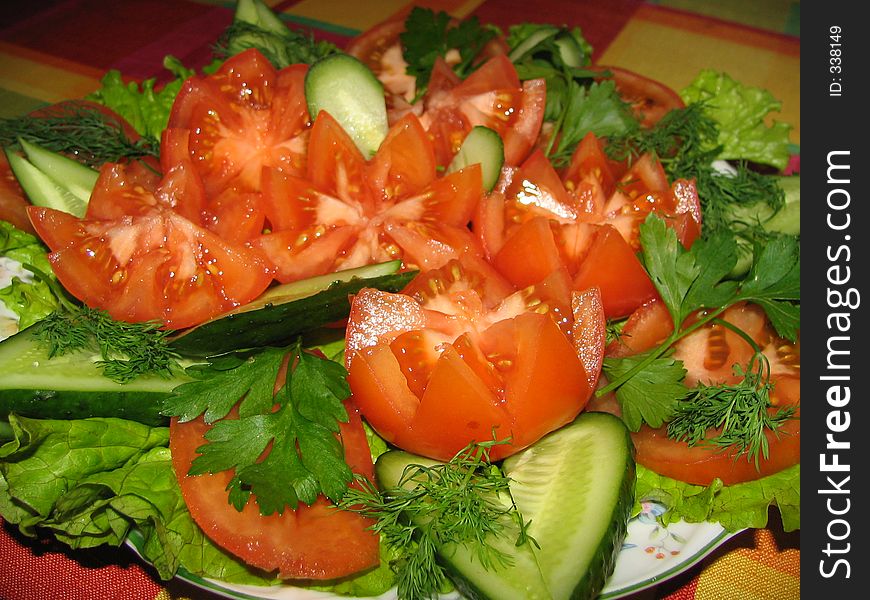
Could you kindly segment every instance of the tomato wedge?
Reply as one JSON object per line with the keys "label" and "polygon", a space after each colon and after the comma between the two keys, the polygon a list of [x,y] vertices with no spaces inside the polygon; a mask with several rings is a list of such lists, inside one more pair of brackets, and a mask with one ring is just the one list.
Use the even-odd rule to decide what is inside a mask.
{"label": "tomato wedge", "polygon": [[264,259],[254,250],[227,242],[170,210],[153,208],[138,215],[109,219],[79,219],[67,213],[43,207],[28,207],[28,214],[38,234],[52,251],[48,256],[57,278],[69,292],[89,306],[105,309],[114,319],[133,322],[156,320],[173,329],[192,326],[255,298],[266,289],[273,277]]}
{"label": "tomato wedge", "polygon": [[[211,428],[200,418],[183,424],[173,417],[170,426],[170,447],[173,465],[186,504],[194,520],[215,543],[253,566],[289,579],[328,580],[347,576],[378,565],[378,537],[368,529],[371,522],[354,513],[337,509],[322,496],[311,507],[301,503],[296,510],[287,509],[281,514],[261,515],[253,497],[240,512],[228,502],[226,488],[233,474],[228,471],[193,476],[187,475],[199,447],[205,443],[204,435]],[[358,412],[352,404],[346,404],[350,422],[340,424],[339,436],[344,447],[346,461],[353,471],[374,480],[373,466],[365,432]],[[235,409],[227,418],[236,418]]]}
{"label": "tomato wedge", "polygon": [[442,167],[448,165],[471,129],[476,126],[485,126],[496,131],[502,136],[505,146],[505,164],[517,165],[525,159],[537,141],[543,121],[546,94],[544,80],[529,80],[521,83],[513,65],[505,54],[498,54],[486,62],[463,81],[452,82],[445,78],[435,85],[430,86],[423,101],[424,109],[421,120],[434,143],[437,162]]}
{"label": "tomato wedge", "polygon": [[519,291],[494,306],[478,278],[468,275],[456,261],[420,275],[399,295],[365,288],[354,298],[347,328],[346,359],[353,396],[367,422],[391,443],[414,453],[446,461],[472,441],[511,440],[508,444],[494,446],[491,458],[502,458],[537,441],[542,436],[573,419],[583,409],[591,394],[603,354],[604,316],[596,292],[577,296],[571,335],[559,328],[564,314],[550,314],[546,290]]}
{"label": "tomato wedge", "polygon": [[410,113],[393,125],[374,157],[367,161],[344,130],[327,112],[321,111],[312,127],[306,176],[301,178],[267,169],[264,188],[264,205],[267,218],[274,226],[274,231],[255,240],[255,245],[263,250],[275,266],[278,280],[286,282],[345,268],[400,258],[406,269],[441,267],[449,260],[467,256],[472,260],[484,254],[466,228],[482,194],[481,171],[477,164],[442,177],[438,176],[431,143],[417,118]]}

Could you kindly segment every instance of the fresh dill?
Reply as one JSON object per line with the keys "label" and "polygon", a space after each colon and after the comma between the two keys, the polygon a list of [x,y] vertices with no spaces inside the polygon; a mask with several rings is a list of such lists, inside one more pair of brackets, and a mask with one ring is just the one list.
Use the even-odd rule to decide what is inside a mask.
{"label": "fresh dill", "polygon": [[[673,417],[667,426],[668,436],[679,441],[685,441],[690,446],[705,444],[721,449],[735,449],[735,460],[744,455],[759,468],[760,457],[767,459],[769,451],[767,432],[776,432],[785,421],[794,417],[795,408],[791,406],[781,408],[774,413],[768,412],[772,405],[770,394],[772,384],[769,378],[769,362],[762,353],[758,352],[752,358],[745,371],[739,365],[735,365],[735,373],[742,378],[738,383],[713,386],[701,384],[687,397],[678,402]],[[707,437],[713,428],[720,430],[714,437]]]}
{"label": "fresh dill", "polygon": [[359,476],[357,487],[351,488],[340,503],[341,507],[375,520],[372,528],[390,548],[397,550],[398,597],[409,599],[432,598],[445,589],[446,575],[436,559],[437,549],[447,544],[461,544],[475,549],[477,559],[485,569],[510,568],[512,558],[491,544],[492,536],[515,537],[515,545],[536,542],[528,535],[526,523],[510,495],[509,480],[496,465],[489,463],[489,450],[496,441],[469,445],[446,463],[408,464],[396,485],[379,491],[369,480]]}
{"label": "fresh dill", "polygon": [[0,146],[11,147],[16,145],[19,137],[49,150],[70,155],[83,163],[96,168],[107,162],[117,162],[123,158],[132,159],[159,156],[159,147],[152,139],[144,137],[136,141],[131,140],[118,120],[88,105],[74,102],[67,102],[45,108],[36,115],[28,115],[0,120]]}
{"label": "fresh dill", "polygon": [[[759,221],[741,218],[741,207],[756,207],[765,203],[769,208],[768,214],[775,214],[785,202],[784,192],[775,179],[755,171],[744,161],[733,163],[733,172],[725,172],[715,167],[714,162],[722,148],[718,143],[719,127],[716,121],[706,113],[704,104],[699,102],[669,112],[654,126],[646,129],[636,126],[621,135],[609,137],[605,150],[612,159],[632,161],[644,153],[653,153],[658,157],[670,181],[680,179],[695,180],[704,215],[704,233],[705,237],[721,229],[727,229],[749,242],[766,240],[770,236]],[[759,210],[752,210],[748,213],[759,214]]]}
{"label": "fresh dill", "polygon": [[106,377],[120,383],[127,383],[142,375],[156,375],[168,378],[181,369],[178,361],[179,355],[170,348],[168,337],[171,331],[161,329],[162,324],[154,321],[135,323],[116,321],[105,311],[77,304],[69,300],[58,284],[30,265],[24,266],[49,283],[59,301],[58,309],[31,327],[33,334],[38,341],[46,347],[49,358],[80,351],[91,351],[100,353],[101,360],[97,362]]}

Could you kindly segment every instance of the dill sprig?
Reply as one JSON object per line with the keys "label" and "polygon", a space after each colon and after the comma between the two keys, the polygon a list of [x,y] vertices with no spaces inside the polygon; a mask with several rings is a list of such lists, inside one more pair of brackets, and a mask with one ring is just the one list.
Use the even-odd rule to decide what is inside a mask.
{"label": "dill sprig", "polygon": [[24,266],[50,285],[59,301],[58,309],[33,326],[33,336],[46,347],[49,358],[79,351],[99,352],[102,360],[96,361],[106,377],[120,383],[126,383],[142,375],[157,375],[163,377],[170,377],[181,369],[178,361],[179,355],[169,347],[168,337],[172,331],[161,329],[162,324],[155,321],[131,323],[114,320],[106,311],[77,304],[71,301],[58,283],[31,265]]}
{"label": "dill sprig", "polygon": [[492,536],[516,536],[515,545],[536,542],[528,535],[527,525],[510,495],[509,480],[489,459],[489,449],[499,441],[469,445],[447,463],[407,465],[397,485],[380,491],[366,478],[358,477],[358,487],[350,489],[341,502],[341,507],[375,520],[372,529],[380,534],[383,542],[397,552],[398,596],[404,599],[428,599],[445,590],[446,577],[436,558],[437,549],[446,544],[461,544],[474,548],[480,564],[487,569],[509,568],[513,562],[511,557],[491,544]]}
{"label": "dill sprig", "polygon": [[[756,352],[745,370],[739,365],[735,365],[735,374],[742,378],[738,383],[713,386],[701,384],[677,404],[674,415],[667,428],[668,436],[679,441],[685,441],[690,447],[701,443],[723,449],[736,449],[735,460],[744,455],[759,468],[760,457],[768,459],[769,447],[766,431],[777,432],[784,422],[794,417],[794,406],[784,407],[773,413],[768,410],[772,405],[770,398],[771,382],[769,376],[769,362],[761,352]],[[714,437],[707,437],[710,429],[720,430]]]}
{"label": "dill sprig", "polygon": [[[724,173],[713,165],[722,148],[718,143],[719,127],[716,121],[705,112],[704,104],[699,102],[668,112],[653,128],[634,127],[624,134],[609,138],[606,150],[611,159],[632,161],[644,153],[653,153],[659,158],[670,181],[680,179],[695,180],[704,215],[704,237],[720,229],[727,229],[749,242],[767,240],[772,234],[764,230],[760,222],[740,219],[740,207],[748,207],[762,203],[769,205],[771,217],[781,208],[785,201],[784,192],[775,179],[755,171],[744,161],[734,163],[734,173]],[[758,214],[757,209],[747,213]]]}
{"label": "dill sprig", "polygon": [[0,146],[9,147],[16,145],[18,138],[37,144],[51,151],[73,155],[81,162],[97,169],[105,162],[117,162],[123,158],[134,159],[150,156],[159,157],[159,147],[156,141],[146,137],[132,142],[119,121],[91,107],[73,102],[67,102],[44,109],[37,115],[28,115],[0,120]]}

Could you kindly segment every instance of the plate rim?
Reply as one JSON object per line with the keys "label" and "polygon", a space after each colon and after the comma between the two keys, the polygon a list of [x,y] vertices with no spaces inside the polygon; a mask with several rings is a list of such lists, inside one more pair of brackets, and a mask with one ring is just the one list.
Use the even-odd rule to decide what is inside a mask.
{"label": "plate rim", "polygon": [[[631,582],[615,589],[604,588],[597,600],[616,600],[625,596],[654,587],[690,569],[730,539],[743,532],[746,528],[733,531],[726,530],[720,523],[713,522],[687,523],[681,520],[671,524],[686,523],[689,527],[712,525],[718,527],[718,532],[695,551],[661,572],[657,572],[639,581]],[[241,584],[235,584],[196,575],[180,567],[175,578],[224,597],[239,600],[264,600],[270,596],[264,595],[254,595],[240,589]],[[279,585],[277,586],[262,586],[266,589],[282,589],[292,588],[298,590],[308,598],[345,598],[349,600],[353,598],[306,588]],[[138,545],[144,544],[144,539],[138,530],[132,530],[125,540],[125,544],[133,549],[143,562],[149,563],[141,554]],[[394,597],[394,588],[380,597]],[[376,600],[379,596],[372,596],[368,600]]]}

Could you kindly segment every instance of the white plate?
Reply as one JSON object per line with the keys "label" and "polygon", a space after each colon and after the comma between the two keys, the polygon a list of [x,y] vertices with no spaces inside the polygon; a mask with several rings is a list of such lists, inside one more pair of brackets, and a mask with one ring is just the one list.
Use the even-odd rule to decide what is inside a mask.
{"label": "white plate", "polygon": [[[627,535],[613,573],[601,595],[601,599],[613,600],[653,587],[693,566],[735,534],[726,531],[717,523],[699,523],[691,524],[680,521],[663,528],[655,518],[664,512],[665,508],[657,503],[643,501],[641,514],[629,522]],[[180,572],[178,578],[193,585],[210,591],[220,596],[238,600],[321,600],[347,597],[287,586],[266,587],[231,584]],[[135,549],[143,540],[135,533],[127,542]],[[391,592],[377,598],[382,600],[395,599],[395,593]]]}

